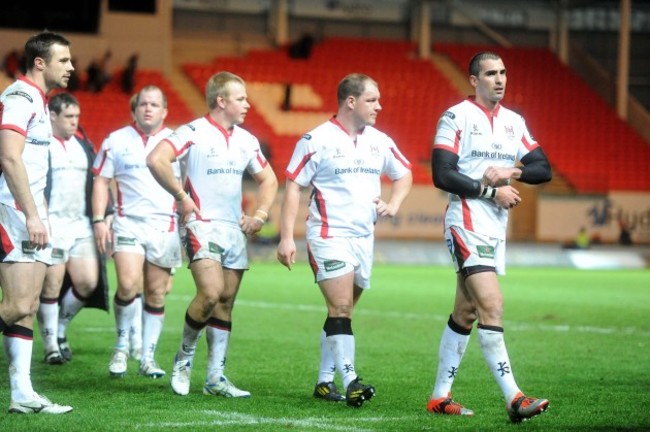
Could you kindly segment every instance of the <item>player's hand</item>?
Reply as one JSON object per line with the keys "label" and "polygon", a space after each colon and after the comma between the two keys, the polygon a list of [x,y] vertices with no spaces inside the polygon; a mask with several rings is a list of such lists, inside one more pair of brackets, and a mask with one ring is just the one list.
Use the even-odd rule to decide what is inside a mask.
{"label": "player's hand", "polygon": [[483,175],[482,183],[494,187],[498,187],[510,184],[509,181],[515,174],[515,168],[497,167],[491,166],[486,169]]}
{"label": "player's hand", "polygon": [[188,221],[193,212],[197,218],[200,218],[200,210],[198,207],[189,195],[185,195],[185,196],[181,201],[176,200],[177,211],[180,217],[180,224],[185,225]]}
{"label": "player's hand", "polygon": [[510,209],[518,205],[522,200],[519,194],[518,190],[511,186],[508,185],[506,186],[499,187],[495,190],[497,191],[494,200],[496,204],[505,209]]}
{"label": "player's hand", "polygon": [[399,209],[395,207],[377,197],[372,201],[375,203],[378,216],[394,217],[397,213]]}
{"label": "player's hand", "polygon": [[241,228],[244,233],[250,236],[255,234],[260,231],[264,224],[263,221],[254,217],[250,217],[246,215],[242,215],[239,223]]}
{"label": "player's hand", "polygon": [[100,254],[105,254],[107,251],[107,244],[111,244],[111,239],[110,230],[108,226],[105,221],[93,223],[93,228],[97,249]]}
{"label": "player's hand", "polygon": [[49,239],[48,231],[46,226],[43,223],[38,215],[26,219],[26,228],[29,236],[29,240],[32,246],[39,250],[43,249],[47,246]]}
{"label": "player's hand", "polygon": [[296,249],[295,242],[291,239],[282,239],[278,245],[277,252],[276,256],[277,256],[278,261],[288,268],[291,271],[293,264],[295,264]]}

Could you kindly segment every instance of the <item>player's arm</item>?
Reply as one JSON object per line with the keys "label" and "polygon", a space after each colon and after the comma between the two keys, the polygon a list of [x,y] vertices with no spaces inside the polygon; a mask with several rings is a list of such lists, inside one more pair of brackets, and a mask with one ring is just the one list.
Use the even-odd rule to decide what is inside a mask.
{"label": "player's arm", "polygon": [[18,206],[24,214],[26,219],[26,226],[29,236],[29,241],[38,248],[42,248],[46,246],[48,242],[48,233],[47,229],[41,220],[33,197],[29,185],[29,181],[24,163],[23,164],[22,155],[25,145],[25,137],[21,134],[13,130],[5,129],[0,131],[0,166],[2,169],[2,174],[6,179],[8,187]]}
{"label": "player's arm", "polygon": [[280,242],[277,251],[277,259],[290,270],[295,262],[296,248],[294,240],[294,229],[300,201],[300,195],[303,188],[297,183],[287,178],[284,197],[281,208],[280,225]]}
{"label": "player's arm", "polygon": [[487,168],[483,176],[483,182],[488,185],[496,187],[502,186],[509,183],[510,178],[529,184],[540,184],[551,180],[551,167],[541,147],[538,147],[527,154],[521,159],[523,166],[515,167],[496,167],[492,166]]}
{"label": "player's arm", "polygon": [[107,242],[110,242],[110,232],[109,227],[105,219],[105,213],[109,198],[109,185],[112,179],[96,175],[93,181],[93,188],[91,201],[92,211],[92,221],[96,244],[99,252],[103,254],[106,252],[106,246]]}
{"label": "player's arm", "polygon": [[394,217],[397,213],[402,203],[410,191],[413,180],[411,171],[409,171],[400,178],[392,182],[392,186],[391,195],[389,200],[386,204],[378,198],[376,199],[377,209],[377,214],[380,216]]}
{"label": "player's arm", "polygon": [[147,157],[146,161],[149,169],[155,180],[169,193],[175,198],[178,211],[181,217],[181,223],[185,223],[192,212],[198,215],[200,214],[199,209],[189,195],[184,191],[179,183],[171,164],[177,160],[176,153],[172,144],[167,140],[161,140]]}
{"label": "player's arm", "polygon": [[267,164],[262,170],[252,175],[258,186],[257,199],[257,208],[254,215],[251,218],[243,214],[240,223],[242,230],[248,234],[254,234],[259,232],[268,218],[269,212],[277,194],[278,186],[277,179],[270,165],[271,164]]}
{"label": "player's arm", "polygon": [[482,186],[480,182],[458,172],[458,166],[459,156],[451,151],[434,147],[431,160],[431,165],[433,182],[436,187],[445,191],[451,193],[468,198],[478,198],[482,191]]}
{"label": "player's arm", "polygon": [[521,173],[517,179],[518,180],[524,183],[531,184],[539,184],[550,181],[552,177],[552,173],[550,164],[546,156],[541,147],[538,147],[521,158],[521,162],[523,165],[520,169]]}

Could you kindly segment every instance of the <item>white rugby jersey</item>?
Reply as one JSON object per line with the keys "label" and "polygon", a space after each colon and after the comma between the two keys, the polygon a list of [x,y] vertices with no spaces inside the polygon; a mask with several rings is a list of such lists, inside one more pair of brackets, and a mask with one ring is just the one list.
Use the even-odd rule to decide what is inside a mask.
{"label": "white rugby jersey", "polygon": [[[9,129],[17,132],[25,137],[25,145],[22,155],[22,160],[25,166],[31,192],[41,218],[47,217],[44,202],[44,192],[48,168],[48,147],[52,138],[52,131],[46,97],[40,88],[24,76],[21,76],[0,95],[0,129]],[[18,208],[16,203],[9,189],[4,175],[0,173],[0,202],[14,208]]]}
{"label": "white rugby jersey", "polygon": [[[114,131],[104,140],[93,165],[93,174],[108,178],[114,178],[117,184],[117,201],[115,205],[116,217],[126,216],[144,219],[156,223],[169,224],[169,231],[174,230],[176,226],[175,198],[159,185],[149,170],[146,164],[146,157],[161,140],[165,138],[171,133],[171,129],[164,127],[156,134],[148,137],[139,130],[133,124]],[[180,180],[180,169],[177,163],[173,165],[175,177]]]}
{"label": "white rugby jersey", "polygon": [[405,176],[412,165],[401,153],[392,139],[372,126],[366,126],[354,141],[336,118],[332,118],[303,136],[298,142],[286,171],[286,176],[302,187],[312,186],[307,223],[307,238],[350,237],[366,236],[374,232],[374,225],[377,219],[376,204],[372,201],[381,195],[380,176],[385,173],[392,181]]}
{"label": "white rugby jersey", "polygon": [[74,225],[75,229],[85,227],[84,232],[74,232],[80,238],[92,235],[89,218],[86,214],[86,190],[85,186],[89,167],[88,158],[85,151],[77,138],[73,135],[67,141],[55,136],[49,148],[50,154],[51,186],[48,205],[48,212],[53,236],[59,236],[59,231],[70,232],[66,227]]}
{"label": "white rugby jersey", "polygon": [[[257,138],[243,128],[236,126],[231,131],[227,131],[213,120],[210,116],[206,115],[180,127],[167,138],[174,148],[178,159],[186,159],[186,177],[184,189],[191,197],[200,210],[202,220],[218,221],[238,227],[242,212],[242,177],[245,169],[252,174],[260,172],[267,166],[268,162],[262,153]],[[193,221],[196,217],[193,213],[189,220]]]}
{"label": "white rugby jersey", "polygon": [[[486,109],[475,102],[474,97],[470,98],[452,107],[443,114],[438,123],[433,149],[445,149],[459,155],[458,172],[480,182],[485,171],[489,166],[508,167],[515,167],[515,162],[539,146],[527,129],[523,117],[499,104],[492,114]],[[462,198],[454,194],[450,194],[448,207],[445,218],[445,226],[459,226],[465,229],[499,239],[505,239],[508,219],[508,210],[501,208],[492,201],[481,198]]]}

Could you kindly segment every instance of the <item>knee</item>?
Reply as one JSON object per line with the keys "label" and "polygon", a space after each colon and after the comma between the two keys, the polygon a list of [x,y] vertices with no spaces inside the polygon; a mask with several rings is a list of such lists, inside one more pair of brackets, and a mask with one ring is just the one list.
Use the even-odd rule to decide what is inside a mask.
{"label": "knee", "polygon": [[39,307],[39,303],[38,298],[33,299],[22,299],[12,304],[11,309],[10,315],[13,317],[12,322],[20,321],[20,320],[26,317],[35,315],[37,312]]}
{"label": "knee", "polygon": [[329,312],[331,317],[338,317],[351,318],[352,313],[353,309],[353,305],[349,304],[338,304],[331,307]]}

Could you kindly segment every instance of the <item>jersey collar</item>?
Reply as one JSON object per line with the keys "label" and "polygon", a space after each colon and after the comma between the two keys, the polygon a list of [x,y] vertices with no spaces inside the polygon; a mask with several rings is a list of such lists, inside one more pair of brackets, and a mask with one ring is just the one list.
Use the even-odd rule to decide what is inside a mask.
{"label": "jersey collar", "polygon": [[24,75],[20,75],[17,79],[24,82],[24,83],[35,88],[41,96],[43,103],[44,106],[47,106],[47,99],[45,94],[40,87]]}
{"label": "jersey collar", "polygon": [[491,113],[488,109],[481,105],[476,102],[476,98],[472,95],[473,96],[468,96],[467,100],[479,108],[489,117],[497,117],[501,107],[500,103],[497,103],[497,104],[492,112]]}

